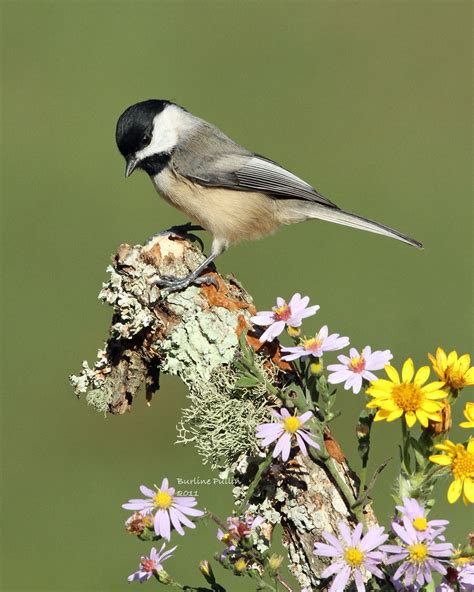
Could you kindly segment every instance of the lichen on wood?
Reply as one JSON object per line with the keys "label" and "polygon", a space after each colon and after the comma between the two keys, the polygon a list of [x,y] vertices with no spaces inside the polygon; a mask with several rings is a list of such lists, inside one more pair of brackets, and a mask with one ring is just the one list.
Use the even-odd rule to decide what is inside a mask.
{"label": "lichen on wood", "polygon": [[[250,326],[250,317],[256,312],[250,296],[235,279],[222,277],[213,266],[209,271],[216,285],[191,286],[181,292],[164,295],[156,285],[156,278],[163,275],[184,276],[205,259],[195,242],[171,232],[154,237],[146,246],[121,245],[107,270],[110,277],[102,286],[99,299],[113,308],[110,333],[93,366],[84,361],[81,373],[69,378],[77,396],[86,395],[87,402],[101,412],[119,414],[129,411],[141,386],[145,386],[146,399],[149,404],[159,387],[160,372],[175,375],[187,385],[189,403],[179,422],[178,441],[194,443],[203,460],[226,474],[232,474],[237,483],[234,492],[237,508],[245,499],[249,485],[262,459],[255,436],[255,426],[270,419],[270,410],[278,403],[261,384],[251,387],[239,386],[234,362],[241,356],[240,337]],[[327,563],[312,553],[314,542],[321,539],[322,530],[335,532],[339,521],[354,523],[354,517],[336,484],[321,464],[297,454],[286,464],[275,461],[248,501],[247,511],[265,516],[271,529],[278,523],[283,527],[284,543],[288,550],[291,570],[301,586],[322,590],[318,575]],[[280,384],[290,365],[281,361],[278,343],[263,346],[250,330],[246,336],[246,343],[256,351],[256,361],[270,383]],[[342,478],[353,491],[355,484],[338,444],[327,431],[325,437],[328,451],[335,461]],[[368,506],[369,523],[376,521]]]}

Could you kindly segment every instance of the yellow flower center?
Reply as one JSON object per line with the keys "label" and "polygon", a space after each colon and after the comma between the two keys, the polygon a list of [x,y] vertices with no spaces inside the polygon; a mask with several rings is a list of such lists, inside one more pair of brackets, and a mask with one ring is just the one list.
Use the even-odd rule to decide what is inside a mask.
{"label": "yellow flower center", "polygon": [[474,477],[474,453],[469,452],[461,446],[460,449],[456,450],[456,454],[452,461],[452,472],[456,481],[458,479],[461,480],[466,479],[470,477]]}
{"label": "yellow flower center", "polygon": [[404,412],[413,412],[419,409],[423,396],[421,390],[417,385],[410,383],[403,383],[393,388],[392,395],[394,401],[399,408],[403,409]]}
{"label": "yellow flower center", "polygon": [[365,360],[363,356],[352,358],[351,359],[349,363],[349,368],[354,372],[358,373],[362,372],[365,368]]}
{"label": "yellow flower center", "polygon": [[165,509],[169,508],[172,504],[173,499],[171,495],[169,493],[162,491],[159,490],[157,494],[155,496],[153,501],[155,506],[161,509]]}
{"label": "yellow flower center", "polygon": [[409,554],[409,562],[421,564],[425,560],[428,555],[428,550],[426,545],[422,543],[416,543],[407,547]]}
{"label": "yellow flower center", "polygon": [[471,563],[472,559],[471,557],[459,557],[455,559],[454,558],[453,562],[456,566],[461,567],[463,566]]}
{"label": "yellow flower center", "polygon": [[279,321],[287,321],[291,316],[291,309],[288,304],[284,303],[282,306],[278,307],[273,307],[272,310],[273,310],[275,319]]}
{"label": "yellow flower center", "polygon": [[296,417],[295,416],[291,416],[283,420],[284,426],[286,431],[292,434],[294,433],[300,428],[301,424],[300,420]]}
{"label": "yellow flower center", "polygon": [[318,350],[322,344],[322,340],[316,337],[312,337],[314,338],[304,339],[302,343],[305,350],[314,352]]}
{"label": "yellow flower center", "polygon": [[347,563],[352,567],[359,567],[362,562],[364,558],[364,553],[358,549],[354,547],[350,547],[345,550],[344,557]]}
{"label": "yellow flower center", "polygon": [[154,571],[155,567],[155,563],[156,562],[151,559],[147,558],[141,561],[141,564],[143,571],[148,572],[148,573]]}
{"label": "yellow flower center", "polygon": [[419,531],[425,531],[427,527],[427,519],[424,517],[418,517],[413,520],[412,524],[415,529]]}

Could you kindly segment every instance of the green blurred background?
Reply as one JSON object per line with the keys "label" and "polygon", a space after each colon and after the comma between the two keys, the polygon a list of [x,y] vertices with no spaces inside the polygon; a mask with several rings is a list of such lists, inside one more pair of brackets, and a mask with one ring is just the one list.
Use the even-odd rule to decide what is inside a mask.
{"label": "green blurred background", "polygon": [[[235,247],[218,260],[221,272],[233,272],[254,296],[257,307],[268,308],[277,296],[300,291],[322,306],[318,315],[307,323],[308,332],[328,322],[330,329],[349,336],[355,347],[392,348],[397,366],[410,354],[419,366],[437,346],[472,352],[471,273],[472,259],[470,2],[208,2],[2,1],[2,184],[3,332],[1,412],[2,424],[2,591],[108,591],[129,589],[126,578],[149,547],[124,532],[122,503],[138,493],[138,484],[212,475],[191,449],[173,445],[180,409],[186,402],[184,385],[166,377],[151,409],[139,397],[130,415],[104,418],[74,397],[66,378],[79,370],[83,358],[92,361],[108,329],[112,311],[96,300],[110,256],[121,242],[136,243],[184,218],[158,198],[145,174],[124,181],[124,164],[113,142],[116,119],[130,103],[153,97],[170,99],[213,122],[240,143],[287,166],[340,205],[400,229],[426,243],[424,252],[385,238],[319,222],[287,228],[264,241]],[[198,583],[197,562],[219,548],[212,525],[172,539],[180,547],[166,567],[183,581]],[[342,391],[339,400],[345,415],[334,423],[335,433],[357,468],[353,427],[364,399]],[[449,537],[461,543],[472,516],[460,503],[448,509],[445,499],[448,480],[439,483],[437,514],[451,518]],[[400,426],[377,424],[372,466],[395,453]],[[229,487],[202,487],[199,502],[224,516],[231,504]],[[392,506],[388,488],[396,470],[394,462],[377,485],[375,506],[381,520],[387,522]],[[246,580],[225,579],[232,591],[251,590]]]}

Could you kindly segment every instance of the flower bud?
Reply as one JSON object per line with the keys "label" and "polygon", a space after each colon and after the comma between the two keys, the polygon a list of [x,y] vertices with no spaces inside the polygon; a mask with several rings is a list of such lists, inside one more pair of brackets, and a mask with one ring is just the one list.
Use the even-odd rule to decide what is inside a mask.
{"label": "flower bud", "polygon": [[212,568],[208,560],[202,560],[199,564],[199,569],[202,574],[208,583],[212,584],[215,583],[215,576],[214,576]]}
{"label": "flower bud", "polygon": [[279,568],[281,564],[283,561],[283,556],[276,554],[272,554],[269,559],[269,565],[270,569],[276,572]]}
{"label": "flower bud", "polygon": [[125,527],[128,532],[136,535],[140,535],[146,527],[145,518],[140,512],[135,512],[132,516],[127,519],[125,523]]}
{"label": "flower bud", "polygon": [[210,564],[208,560],[201,560],[199,564],[199,569],[204,576],[208,577],[212,572],[212,570]]}
{"label": "flower bud", "polygon": [[235,562],[234,567],[235,572],[240,573],[242,573],[247,567],[247,562],[244,557],[241,557]]}
{"label": "flower bud", "polygon": [[324,368],[324,366],[322,362],[315,362],[310,364],[310,371],[312,375],[317,376],[321,376],[323,372]]}
{"label": "flower bud", "polygon": [[250,536],[245,536],[247,537],[242,538],[240,542],[241,547],[244,549],[249,550],[253,548],[255,544],[254,537]]}
{"label": "flower bud", "polygon": [[289,326],[287,328],[287,332],[290,337],[297,337],[300,335],[301,331],[299,327],[295,327]]}

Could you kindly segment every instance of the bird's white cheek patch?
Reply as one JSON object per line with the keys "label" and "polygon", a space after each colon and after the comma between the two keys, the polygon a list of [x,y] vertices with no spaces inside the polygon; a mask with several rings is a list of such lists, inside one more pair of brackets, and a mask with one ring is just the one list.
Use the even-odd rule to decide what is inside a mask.
{"label": "bird's white cheek patch", "polygon": [[175,105],[169,105],[160,113],[154,119],[154,125],[152,135],[152,139],[149,145],[136,153],[136,157],[141,160],[149,156],[164,152],[168,152],[175,148],[178,143],[180,133],[188,128],[190,122],[188,114]]}

